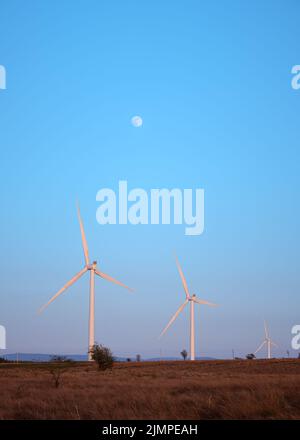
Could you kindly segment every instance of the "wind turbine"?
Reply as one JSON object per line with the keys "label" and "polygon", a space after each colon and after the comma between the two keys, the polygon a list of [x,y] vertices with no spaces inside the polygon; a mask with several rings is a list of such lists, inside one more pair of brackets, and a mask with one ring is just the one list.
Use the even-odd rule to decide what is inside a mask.
{"label": "wind turbine", "polygon": [[43,306],[39,309],[39,313],[42,313],[46,307],[47,307],[59,296],[68,288],[72,285],[81,277],[88,271],[90,272],[90,285],[89,308],[89,321],[88,360],[91,360],[91,355],[90,351],[95,343],[94,331],[95,321],[95,274],[101,278],[105,279],[111,282],[126,288],[131,291],[133,290],[117,280],[106,274],[98,270],[96,261],[90,264],[89,256],[88,247],[85,235],[83,224],[80,213],[79,204],[77,207],[78,218],[80,227],[82,242],[84,254],[85,264],[83,268],[69,281],[65,285]]}
{"label": "wind turbine", "polygon": [[271,359],[271,347],[272,345],[276,347],[278,347],[278,345],[273,342],[270,337],[266,321],[264,321],[265,338],[261,344],[258,348],[254,353],[255,356],[263,347],[266,343],[267,345],[267,355],[268,359]]}
{"label": "wind turbine", "polygon": [[172,317],[167,325],[163,330],[160,335],[160,337],[166,332],[171,325],[176,319],[183,310],[188,303],[190,304],[190,360],[195,360],[195,332],[194,309],[194,304],[207,305],[213,307],[218,305],[198,298],[197,298],[195,294],[190,295],[185,277],[181,268],[178,260],[176,256],[175,257],[177,266],[182,282],[186,297],[184,302]]}

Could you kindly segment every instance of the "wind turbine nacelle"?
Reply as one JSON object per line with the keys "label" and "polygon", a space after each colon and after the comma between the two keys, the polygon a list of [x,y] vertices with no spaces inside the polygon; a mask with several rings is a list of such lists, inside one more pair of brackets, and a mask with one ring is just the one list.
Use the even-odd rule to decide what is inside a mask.
{"label": "wind turbine nacelle", "polygon": [[96,268],[97,264],[97,261],[93,261],[93,263],[87,266],[88,270],[92,270]]}

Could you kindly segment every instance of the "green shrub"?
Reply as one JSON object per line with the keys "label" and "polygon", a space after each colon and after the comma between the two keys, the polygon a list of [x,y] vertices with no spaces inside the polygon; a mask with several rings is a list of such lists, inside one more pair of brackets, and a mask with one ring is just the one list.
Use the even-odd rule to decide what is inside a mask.
{"label": "green shrub", "polygon": [[99,370],[103,370],[112,369],[114,362],[114,358],[110,349],[102,345],[94,344],[90,351],[92,359],[97,363]]}

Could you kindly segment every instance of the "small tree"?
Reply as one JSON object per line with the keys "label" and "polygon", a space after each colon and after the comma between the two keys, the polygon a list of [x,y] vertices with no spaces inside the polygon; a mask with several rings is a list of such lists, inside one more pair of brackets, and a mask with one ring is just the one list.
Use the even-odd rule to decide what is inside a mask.
{"label": "small tree", "polygon": [[139,362],[141,361],[141,356],[142,355],[138,354],[136,356],[136,361]]}
{"label": "small tree", "polygon": [[246,359],[251,360],[255,359],[255,355],[252,353],[246,355]]}
{"label": "small tree", "polygon": [[49,371],[52,377],[54,387],[57,388],[61,385],[62,374],[65,373],[66,369],[62,367],[54,367],[49,370]]}
{"label": "small tree", "polygon": [[183,360],[186,360],[188,354],[186,350],[184,349],[183,349],[180,354],[181,354],[181,355],[183,358]]}
{"label": "small tree", "polygon": [[94,344],[90,351],[92,359],[98,364],[98,368],[103,371],[107,369],[112,369],[114,361],[114,358],[112,353],[110,349],[102,345]]}

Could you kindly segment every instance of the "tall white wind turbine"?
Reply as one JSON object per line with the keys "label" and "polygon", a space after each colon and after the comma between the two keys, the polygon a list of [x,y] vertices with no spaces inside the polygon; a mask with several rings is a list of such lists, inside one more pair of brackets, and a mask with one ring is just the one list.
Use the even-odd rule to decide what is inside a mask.
{"label": "tall white wind turbine", "polygon": [[177,257],[175,257],[177,266],[182,282],[186,297],[184,302],[172,317],[167,325],[163,330],[160,335],[160,337],[166,332],[171,325],[176,319],[183,310],[188,303],[190,304],[190,360],[195,360],[195,331],[194,308],[194,304],[206,305],[214,307],[218,305],[198,298],[197,298],[195,294],[190,295],[185,277],[179,263]]}
{"label": "tall white wind turbine", "polygon": [[73,284],[88,271],[90,272],[90,285],[89,308],[89,322],[88,359],[91,360],[91,355],[90,350],[95,343],[94,329],[95,325],[95,274],[101,278],[105,279],[120,286],[124,287],[131,291],[133,290],[117,280],[106,274],[98,270],[96,261],[90,264],[88,248],[84,230],[83,223],[81,218],[79,206],[78,205],[77,209],[80,228],[83,248],[84,254],[85,264],[83,268],[69,281],[65,285],[43,306],[39,309],[39,313],[43,312],[43,310],[47,307],[59,296],[69,287]]}
{"label": "tall white wind turbine", "polygon": [[271,359],[271,346],[279,347],[278,346],[278,345],[273,342],[270,337],[268,327],[266,321],[264,321],[265,338],[261,344],[254,353],[255,355],[265,346],[263,345],[267,345],[267,358],[270,359]]}

